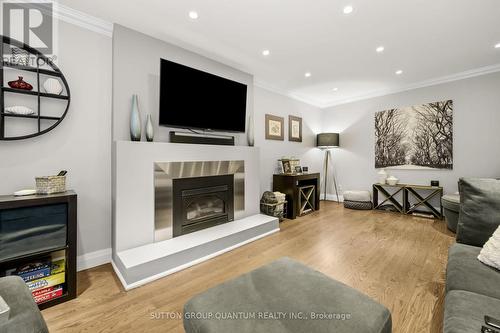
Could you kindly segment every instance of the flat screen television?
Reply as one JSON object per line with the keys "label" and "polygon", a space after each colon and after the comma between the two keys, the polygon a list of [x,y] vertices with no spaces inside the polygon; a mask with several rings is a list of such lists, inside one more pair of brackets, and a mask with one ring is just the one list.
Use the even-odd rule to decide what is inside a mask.
{"label": "flat screen television", "polygon": [[160,72],[160,101],[159,124],[163,126],[183,128],[233,132],[245,132],[247,89],[247,85],[167,60],[161,59]]}

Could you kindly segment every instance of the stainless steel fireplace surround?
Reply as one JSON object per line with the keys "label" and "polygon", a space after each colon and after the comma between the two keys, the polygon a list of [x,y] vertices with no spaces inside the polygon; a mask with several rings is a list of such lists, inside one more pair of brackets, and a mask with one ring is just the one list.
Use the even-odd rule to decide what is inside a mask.
{"label": "stainless steel fireplace surround", "polygon": [[194,162],[154,162],[155,210],[155,233],[154,238],[156,242],[172,238],[173,226],[173,179],[177,179],[197,177],[205,177],[223,175],[234,175],[234,212],[235,216],[244,212],[245,193],[244,184],[244,161],[198,161]]}

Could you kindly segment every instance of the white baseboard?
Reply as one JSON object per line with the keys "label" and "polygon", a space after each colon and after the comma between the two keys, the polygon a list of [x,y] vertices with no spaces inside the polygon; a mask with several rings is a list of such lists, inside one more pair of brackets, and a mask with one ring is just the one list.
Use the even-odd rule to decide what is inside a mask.
{"label": "white baseboard", "polygon": [[115,263],[111,261],[112,266],[115,272],[123,286],[126,291],[139,287],[143,285],[167,276],[190,267],[213,258],[220,255],[242,246],[275,233],[281,230],[278,228],[239,243],[224,249],[187,263],[174,268],[155,275],[141,280],[133,283],[128,284]]}
{"label": "white baseboard", "polygon": [[[327,194],[326,199],[328,201],[333,201],[337,202],[337,196],[334,194]],[[343,197],[344,196],[339,194],[339,202],[343,202],[344,201]],[[324,200],[324,195],[323,193],[320,197],[320,200]]]}
{"label": "white baseboard", "polygon": [[81,255],[77,257],[77,271],[81,271],[84,270],[111,262],[112,252],[112,248],[108,248]]}

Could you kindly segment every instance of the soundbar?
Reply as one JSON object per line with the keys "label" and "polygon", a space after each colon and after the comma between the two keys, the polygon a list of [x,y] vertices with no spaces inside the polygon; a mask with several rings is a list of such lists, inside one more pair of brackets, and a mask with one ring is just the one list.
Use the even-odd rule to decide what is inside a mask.
{"label": "soundbar", "polygon": [[234,136],[214,135],[208,134],[181,132],[170,131],[170,142],[175,143],[197,144],[218,145],[224,145],[235,146],[235,141]]}

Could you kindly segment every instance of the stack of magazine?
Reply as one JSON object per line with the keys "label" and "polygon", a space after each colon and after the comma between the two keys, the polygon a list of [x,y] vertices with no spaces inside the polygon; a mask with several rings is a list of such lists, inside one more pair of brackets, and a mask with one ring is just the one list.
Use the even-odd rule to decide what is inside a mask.
{"label": "stack of magazine", "polygon": [[7,275],[18,275],[25,281],[32,294],[35,301],[38,304],[57,298],[63,295],[63,285],[65,282],[65,259],[63,253],[62,257],[55,256],[43,258],[29,263],[11,270]]}

